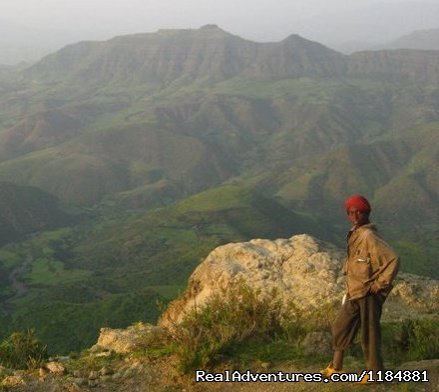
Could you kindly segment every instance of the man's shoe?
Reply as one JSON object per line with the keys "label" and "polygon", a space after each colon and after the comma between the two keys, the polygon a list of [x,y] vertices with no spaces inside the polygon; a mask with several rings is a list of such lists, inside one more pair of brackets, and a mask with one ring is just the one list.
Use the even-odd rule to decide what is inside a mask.
{"label": "man's shoe", "polygon": [[337,373],[342,373],[342,370],[339,370],[332,367],[332,364],[330,364],[324,369],[320,370],[319,374],[320,373],[326,378],[330,377],[332,374]]}
{"label": "man's shoe", "polygon": [[357,384],[362,385],[372,385],[378,382],[376,380],[370,381],[370,377],[368,373],[366,373],[361,380],[357,382]]}

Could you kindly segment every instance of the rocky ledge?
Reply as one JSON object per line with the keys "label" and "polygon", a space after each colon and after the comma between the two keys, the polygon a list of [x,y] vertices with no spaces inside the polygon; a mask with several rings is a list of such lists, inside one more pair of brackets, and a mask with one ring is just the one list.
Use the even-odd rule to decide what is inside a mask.
{"label": "rocky ledge", "polygon": [[[340,301],[345,291],[345,280],[342,270],[346,252],[330,244],[316,239],[304,233],[287,239],[268,240],[258,239],[243,243],[233,243],[221,246],[212,251],[191,275],[187,289],[180,298],[171,303],[160,319],[159,325],[167,327],[182,320],[185,314],[196,308],[200,308],[214,295],[220,295],[225,292],[238,280],[242,281],[262,295],[269,295],[275,290],[285,303],[292,302],[300,309],[311,309]],[[408,313],[412,317],[424,317],[435,314],[439,309],[439,281],[425,277],[399,272],[394,288],[387,301],[383,315],[383,320],[407,318]]]}

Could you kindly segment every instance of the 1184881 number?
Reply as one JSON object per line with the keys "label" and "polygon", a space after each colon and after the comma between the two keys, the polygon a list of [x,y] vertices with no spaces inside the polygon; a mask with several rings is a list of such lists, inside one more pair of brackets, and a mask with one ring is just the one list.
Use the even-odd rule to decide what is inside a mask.
{"label": "1184881 number", "polygon": [[375,372],[373,371],[368,371],[369,381],[385,382],[383,381],[390,382],[394,381],[403,382],[428,382],[427,371],[425,370],[421,371],[417,370],[398,370],[396,371],[389,370],[385,371],[379,371]]}

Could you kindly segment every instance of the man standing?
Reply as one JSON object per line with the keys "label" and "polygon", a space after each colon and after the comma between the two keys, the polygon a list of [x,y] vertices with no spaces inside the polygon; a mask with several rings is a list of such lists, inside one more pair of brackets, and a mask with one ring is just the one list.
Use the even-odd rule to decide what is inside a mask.
{"label": "man standing", "polygon": [[371,207],[367,199],[360,195],[354,195],[345,200],[345,205],[348,218],[353,225],[347,236],[347,259],[343,269],[346,276],[347,292],[344,298],[341,310],[332,327],[334,353],[332,362],[321,373],[327,377],[342,370],[344,352],[352,343],[359,329],[361,330],[361,343],[368,370],[378,371],[384,369],[381,351],[381,334],[380,321],[382,305],[392,288],[392,282],[396,275],[400,264],[399,258],[389,246],[377,233],[376,227],[369,220]]}

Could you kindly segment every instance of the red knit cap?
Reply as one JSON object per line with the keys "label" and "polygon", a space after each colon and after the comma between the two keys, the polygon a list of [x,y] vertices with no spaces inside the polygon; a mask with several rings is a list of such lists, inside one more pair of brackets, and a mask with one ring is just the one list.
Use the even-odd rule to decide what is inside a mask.
{"label": "red knit cap", "polygon": [[358,210],[362,212],[370,212],[371,208],[370,204],[366,198],[360,195],[353,195],[348,198],[347,198],[345,202],[345,207],[348,212],[351,207],[355,207]]}

